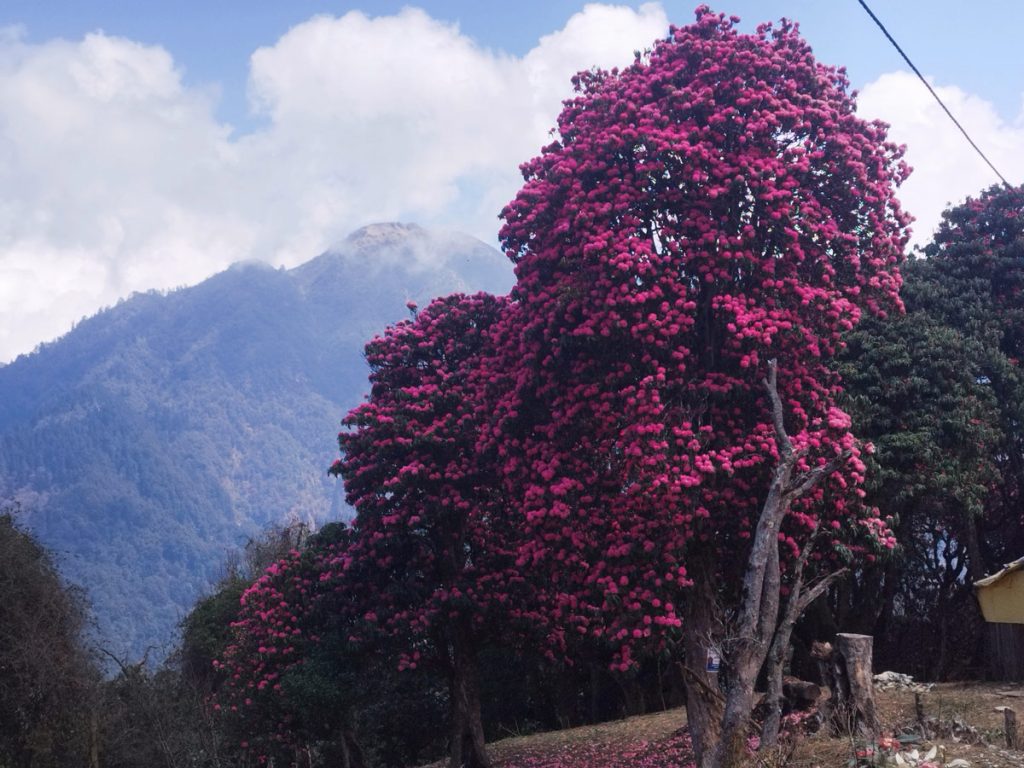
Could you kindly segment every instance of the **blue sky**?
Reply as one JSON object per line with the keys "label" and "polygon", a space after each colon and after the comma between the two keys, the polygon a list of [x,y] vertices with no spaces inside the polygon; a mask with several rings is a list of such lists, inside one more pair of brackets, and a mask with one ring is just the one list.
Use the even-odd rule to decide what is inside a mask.
{"label": "blue sky", "polygon": [[[42,41],[55,37],[75,39],[95,30],[166,48],[184,70],[186,83],[218,85],[221,91],[220,117],[243,129],[249,118],[245,95],[249,56],[256,48],[273,44],[287,29],[319,14],[341,15],[355,9],[371,15],[391,15],[412,4],[438,19],[458,23],[461,31],[487,47],[522,56],[544,35],[560,28],[586,4],[577,0],[518,0],[514,2],[459,0],[408,2],[401,0],[374,0],[361,3],[294,0],[283,2],[228,0],[133,0],[6,0],[0,7],[0,26],[24,24],[29,40]],[[1024,2],[1001,0],[968,4],[951,0],[871,0],[870,5],[922,71],[944,84],[955,84],[994,103],[1006,119],[1016,119],[1022,109],[1024,67],[1017,54],[1024,21]],[[904,65],[855,0],[735,0],[729,3],[710,3],[713,9],[742,17],[742,26],[750,30],[757,22],[785,17],[797,20],[821,61],[847,66],[856,87]],[[695,2],[663,2],[670,23],[689,23]],[[637,9],[643,2],[620,3]]]}
{"label": "blue sky", "polygon": [[[111,0],[5,0],[0,6],[0,362],[66,331],[73,321],[135,291],[194,283],[240,258],[258,258],[287,267],[308,259],[369,220],[398,219],[463,230],[494,243],[498,211],[519,185],[516,166],[541,147],[575,69],[624,63],[672,24],[690,23],[694,2],[594,4],[564,0],[505,2],[283,2]],[[846,65],[864,116],[888,121],[893,139],[907,143],[915,173],[900,195],[918,220],[916,242],[925,242],[943,207],[994,182],[855,0],[740,0],[712,7],[742,17],[742,29],[783,15],[797,20],[821,62]],[[966,4],[942,0],[872,0],[871,5],[991,157],[1014,184],[1024,180],[1024,68],[1017,53],[1024,3],[1004,0]]]}

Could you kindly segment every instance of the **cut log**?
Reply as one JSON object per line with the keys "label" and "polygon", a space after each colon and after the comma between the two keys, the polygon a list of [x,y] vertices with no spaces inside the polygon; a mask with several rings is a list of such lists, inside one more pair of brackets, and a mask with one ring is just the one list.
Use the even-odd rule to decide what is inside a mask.
{"label": "cut log", "polygon": [[838,634],[835,648],[826,643],[815,643],[812,649],[812,656],[817,659],[823,682],[831,691],[831,698],[822,705],[822,714],[836,735],[849,735],[868,743],[875,743],[879,730],[873,692],[872,663],[872,637],[866,635]]}
{"label": "cut log", "polygon": [[850,709],[856,720],[856,726],[863,736],[875,739],[879,729],[873,693],[873,639],[870,635],[838,634],[836,640],[837,650],[841,654],[849,683]]}

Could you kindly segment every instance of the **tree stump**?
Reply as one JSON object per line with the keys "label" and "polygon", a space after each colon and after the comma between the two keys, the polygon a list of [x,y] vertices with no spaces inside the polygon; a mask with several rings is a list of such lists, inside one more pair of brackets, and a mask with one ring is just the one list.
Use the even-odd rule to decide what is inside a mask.
{"label": "tree stump", "polygon": [[1005,737],[1006,745],[1008,749],[1018,749],[1019,745],[1019,736],[1016,717],[1016,712],[1012,709],[1008,707],[1003,708]]}
{"label": "tree stump", "polygon": [[815,643],[811,653],[818,661],[823,683],[831,690],[831,698],[821,707],[824,721],[830,723],[833,733],[851,735],[870,744],[876,740],[879,731],[873,694],[872,659],[872,637],[866,635],[838,634],[835,648],[826,643]]}

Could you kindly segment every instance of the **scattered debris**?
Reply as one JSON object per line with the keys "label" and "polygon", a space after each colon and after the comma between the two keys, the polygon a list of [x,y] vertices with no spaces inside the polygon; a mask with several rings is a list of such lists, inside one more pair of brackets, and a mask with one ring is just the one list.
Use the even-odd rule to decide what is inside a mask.
{"label": "scattered debris", "polygon": [[971,768],[971,764],[963,758],[956,758],[946,763],[945,748],[941,745],[933,745],[926,753],[916,748],[901,751],[900,747],[902,743],[899,739],[880,739],[879,744],[883,761],[881,765],[899,768]]}
{"label": "scattered debris", "polygon": [[915,682],[910,675],[890,671],[886,671],[873,676],[874,685],[876,689],[888,691],[908,690],[914,692],[924,693],[932,690],[934,684],[924,684]]}

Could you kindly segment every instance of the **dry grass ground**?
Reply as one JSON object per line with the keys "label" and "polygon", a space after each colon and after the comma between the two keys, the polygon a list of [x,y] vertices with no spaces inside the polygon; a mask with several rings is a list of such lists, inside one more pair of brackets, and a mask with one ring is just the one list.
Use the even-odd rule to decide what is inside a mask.
{"label": "dry grass ground", "polygon": [[[919,741],[907,744],[907,750],[915,748],[923,754],[936,745],[947,763],[959,758],[966,760],[972,768],[1024,768],[1024,751],[1007,751],[1004,746],[1003,713],[996,708],[1006,706],[1019,712],[1024,723],[1024,687],[991,683],[948,683],[935,685],[931,690],[921,694],[924,713],[931,727],[928,739],[921,736],[916,713],[914,693],[910,690],[876,691],[876,703],[883,735],[919,735]],[[792,768],[842,768],[848,764],[853,747],[848,740],[831,738],[823,733],[800,739],[788,764]]]}
{"label": "dry grass ground", "polygon": [[[689,744],[685,734],[685,710],[671,710],[666,712],[596,725],[526,736],[505,738],[489,745],[496,768],[682,768],[690,763]],[[923,753],[934,745],[939,746],[946,762],[959,758],[967,760],[971,768],[1024,768],[1024,751],[1011,752],[1004,748],[1003,716],[998,707],[1010,707],[1019,713],[1024,732],[1024,686],[983,683],[939,684],[921,695],[925,714],[939,727],[963,730],[958,724],[966,726],[966,738],[941,733],[912,745]],[[788,759],[761,763],[766,768],[846,768],[852,754],[850,741],[819,734],[800,738]],[[913,733],[917,725],[913,692],[908,690],[877,691],[876,701],[883,730],[886,734]]]}

